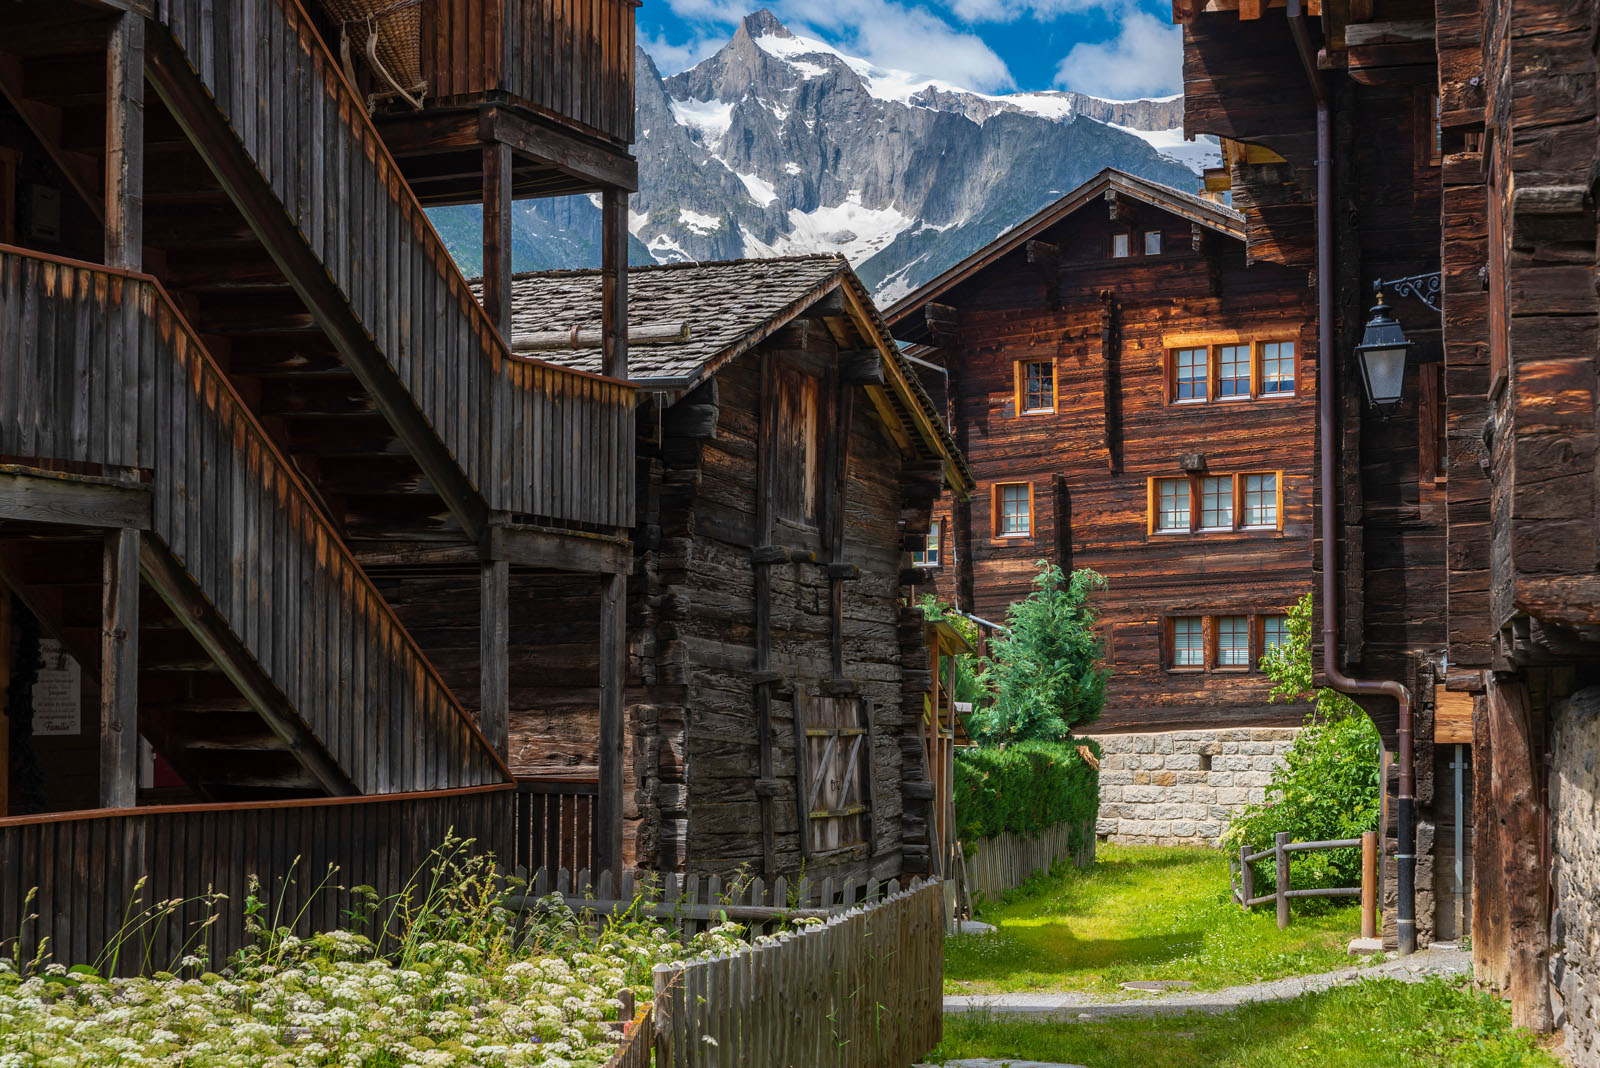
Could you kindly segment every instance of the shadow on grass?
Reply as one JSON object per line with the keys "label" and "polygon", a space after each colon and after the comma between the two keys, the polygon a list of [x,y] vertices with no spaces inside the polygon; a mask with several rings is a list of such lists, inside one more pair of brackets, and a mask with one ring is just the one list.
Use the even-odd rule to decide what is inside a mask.
{"label": "shadow on grass", "polygon": [[991,935],[953,937],[946,941],[945,978],[954,981],[976,980],[1003,984],[1009,979],[1034,973],[1047,980],[1059,980],[1062,973],[1132,968],[1167,963],[1200,952],[1204,947],[1204,931],[1196,929],[1122,938],[1077,938],[1066,927],[1053,925],[1042,929],[1004,930]]}

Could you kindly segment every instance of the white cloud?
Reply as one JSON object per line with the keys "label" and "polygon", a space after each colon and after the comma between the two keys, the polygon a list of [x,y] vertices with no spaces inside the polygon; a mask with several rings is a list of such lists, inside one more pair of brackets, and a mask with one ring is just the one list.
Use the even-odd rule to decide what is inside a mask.
{"label": "white cloud", "polygon": [[1121,16],[1119,33],[1114,37],[1102,42],[1081,42],[1073,46],[1058,67],[1054,82],[1057,86],[1111,99],[1128,99],[1146,96],[1162,96],[1182,91],[1182,30],[1143,11],[1128,11]]}
{"label": "white cloud", "polygon": [[684,42],[674,43],[660,35],[641,40],[640,44],[652,58],[663,75],[671,75],[694,65],[714,54],[727,42],[725,36],[696,34]]}
{"label": "white cloud", "polygon": [[1065,14],[1078,13],[1115,6],[1118,0],[944,0],[947,7],[959,19],[968,24],[981,22],[1002,23],[1014,21],[1028,15],[1039,21],[1048,21]]}

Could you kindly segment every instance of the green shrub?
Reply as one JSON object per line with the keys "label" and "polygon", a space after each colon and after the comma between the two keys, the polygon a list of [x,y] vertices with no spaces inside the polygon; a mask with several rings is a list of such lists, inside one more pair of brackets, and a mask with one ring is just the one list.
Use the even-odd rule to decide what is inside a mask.
{"label": "green shrub", "polygon": [[[1345,696],[1327,688],[1311,692],[1312,601],[1309,594],[1290,611],[1287,622],[1288,642],[1264,656],[1260,666],[1276,683],[1272,700],[1311,700],[1314,704],[1282,765],[1273,771],[1263,802],[1249,805],[1233,820],[1222,841],[1233,850],[1247,843],[1253,852],[1270,846],[1277,832],[1287,832],[1294,842],[1354,838],[1376,828],[1380,812],[1379,731],[1358,705]],[[1359,885],[1360,849],[1343,849],[1324,852],[1292,854],[1290,880],[1293,888]],[[1257,885],[1266,893],[1275,885],[1275,873],[1267,863],[1257,866]]]}
{"label": "green shrub", "polygon": [[[964,747],[955,752],[953,790],[957,835],[966,844],[1004,832],[1032,836],[1060,822],[1087,826],[1090,833],[1099,807],[1098,771],[1077,752],[1080,744],[1089,749],[1098,760],[1101,747],[1092,739],[1077,739],[1066,742],[1026,742],[1002,748]],[[1082,844],[1074,838],[1071,844],[1075,850]]]}
{"label": "green shrub", "polygon": [[1033,593],[1007,610],[1007,632],[994,638],[978,682],[994,694],[991,706],[975,710],[968,724],[975,740],[984,746],[1039,740],[1065,741],[1074,729],[1098,718],[1103,707],[1109,671],[1103,666],[1103,646],[1093,629],[1099,615],[1090,604],[1090,594],[1107,586],[1104,578],[1090,569],[1077,570],[1069,578],[1058,568],[1041,559]]}
{"label": "green shrub", "polygon": [[[971,703],[974,711],[991,701],[991,694],[980,684],[978,676],[982,660],[975,654],[960,654],[955,657],[957,667],[955,693],[955,701]],[[928,621],[948,621],[975,649],[979,641],[979,626],[970,619],[952,610],[951,606],[928,593],[919,599],[918,605]]]}

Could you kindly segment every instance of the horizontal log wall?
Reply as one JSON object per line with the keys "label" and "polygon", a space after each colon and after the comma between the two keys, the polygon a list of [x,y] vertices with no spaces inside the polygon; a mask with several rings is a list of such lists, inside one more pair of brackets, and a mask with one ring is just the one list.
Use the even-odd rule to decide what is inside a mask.
{"label": "horizontal log wall", "polygon": [[354,560],[300,478],[153,280],[0,249],[0,453],[50,464],[93,465],[148,472],[153,508],[152,532],[361,793],[437,788],[501,782],[505,772],[461,708]]}
{"label": "horizontal log wall", "polygon": [[632,441],[635,392],[628,384],[511,356],[480,307],[298,0],[163,0],[160,13],[180,50],[284,211],[451,455],[491,509],[603,528],[627,528],[633,522]]}
{"label": "horizontal log wall", "polygon": [[[95,963],[127,919],[161,901],[185,901],[160,927],[126,940],[116,969],[121,975],[168,968],[203,940],[214,968],[247,942],[244,908],[252,875],[259,877],[268,924],[274,919],[303,936],[345,926],[352,898],[344,888],[368,884],[385,897],[420,882],[425,892],[430,854],[450,835],[476,839],[473,850],[509,857],[512,785],[469,790],[375,798],[160,807],[0,819],[0,929],[7,940],[22,932],[17,957],[28,960],[48,936],[50,959],[63,964]],[[209,912],[196,898],[212,891],[227,895],[213,907],[221,919],[205,934],[190,941]],[[140,877],[149,877],[132,905],[133,886]],[[338,870],[323,886],[330,864]]]}

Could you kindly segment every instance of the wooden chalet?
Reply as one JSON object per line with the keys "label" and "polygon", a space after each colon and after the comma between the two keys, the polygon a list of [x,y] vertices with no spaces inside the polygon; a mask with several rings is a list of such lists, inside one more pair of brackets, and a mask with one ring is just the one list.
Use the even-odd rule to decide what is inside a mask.
{"label": "wooden chalet", "polygon": [[1103,573],[1110,588],[1097,598],[1112,677],[1100,731],[1298,723],[1299,712],[1267,702],[1270,684],[1256,666],[1267,643],[1280,639],[1285,610],[1310,589],[1316,344],[1313,303],[1304,268],[1252,261],[1245,249],[1243,219],[1223,205],[1109,169],[886,310],[894,332],[924,362],[923,381],[945,396],[950,424],[979,481],[971,502],[942,501],[920,562],[941,598],[988,621],[1003,622],[1008,605],[1032,592],[1037,560]]}
{"label": "wooden chalet", "polygon": [[[1600,704],[1600,527],[1597,522],[1595,215],[1596,17],[1592,4],[1511,4],[1498,0],[1325,0],[1309,3],[1175,2],[1174,20],[1183,24],[1187,131],[1225,137],[1227,166],[1206,178],[1244,213],[1250,254],[1286,264],[1319,265],[1319,326],[1331,340],[1322,489],[1336,518],[1323,668],[1339,687],[1357,691],[1400,745],[1396,804],[1417,809],[1416,850],[1402,822],[1397,852],[1419,854],[1415,891],[1418,933],[1471,934],[1478,977],[1509,990],[1517,1023],[1547,1029],[1559,1014],[1576,1064],[1600,1064],[1600,962],[1591,943],[1600,876],[1593,825],[1595,710]],[[1387,421],[1365,405],[1354,351],[1378,279],[1413,346],[1401,401]],[[1397,702],[1411,711],[1412,755]]]}
{"label": "wooden chalet", "polygon": [[[879,878],[930,869],[930,844],[937,845],[934,761],[941,759],[928,712],[934,692],[920,611],[909,600],[908,549],[924,542],[934,500],[944,491],[964,500],[973,484],[953,441],[848,264],[837,256],[642,267],[630,271],[629,334],[634,338],[632,382],[650,398],[639,410],[634,568],[628,608],[631,855],[641,867],[670,871]],[[545,357],[580,371],[602,359],[586,328],[597,324],[602,280],[594,271],[518,276],[513,284],[516,344],[554,346]],[[514,770],[556,752],[591,764],[596,726],[589,683],[542,671],[529,674],[525,714],[519,689],[510,745]],[[576,604],[570,613],[541,610],[547,635],[582,635],[589,621]]]}
{"label": "wooden chalet", "polygon": [[[587,660],[598,713],[592,855],[621,864],[623,609],[633,546],[635,389],[626,379],[626,336],[603,327],[604,375],[512,354],[493,279],[509,277],[508,203],[513,194],[600,190],[612,221],[603,307],[613,325],[626,298],[620,206],[632,184],[632,9],[629,1],[443,0],[401,6],[407,27],[341,0],[310,7],[298,0],[20,0],[6,5],[0,42],[0,649],[0,930],[19,931],[29,888],[40,889],[21,952],[50,935],[57,960],[87,963],[118,924],[136,876],[150,874],[144,904],[221,888],[239,903],[246,874],[283,878],[300,855],[302,895],[336,862],[341,884],[397,889],[450,827],[518,860],[541,837],[506,765],[514,634],[541,612],[546,589],[586,598],[594,617]],[[472,197],[488,204],[486,314],[426,218],[421,205]],[[243,937],[235,909],[211,944],[223,954]],[[306,922],[337,922],[337,895],[323,895]]]}

